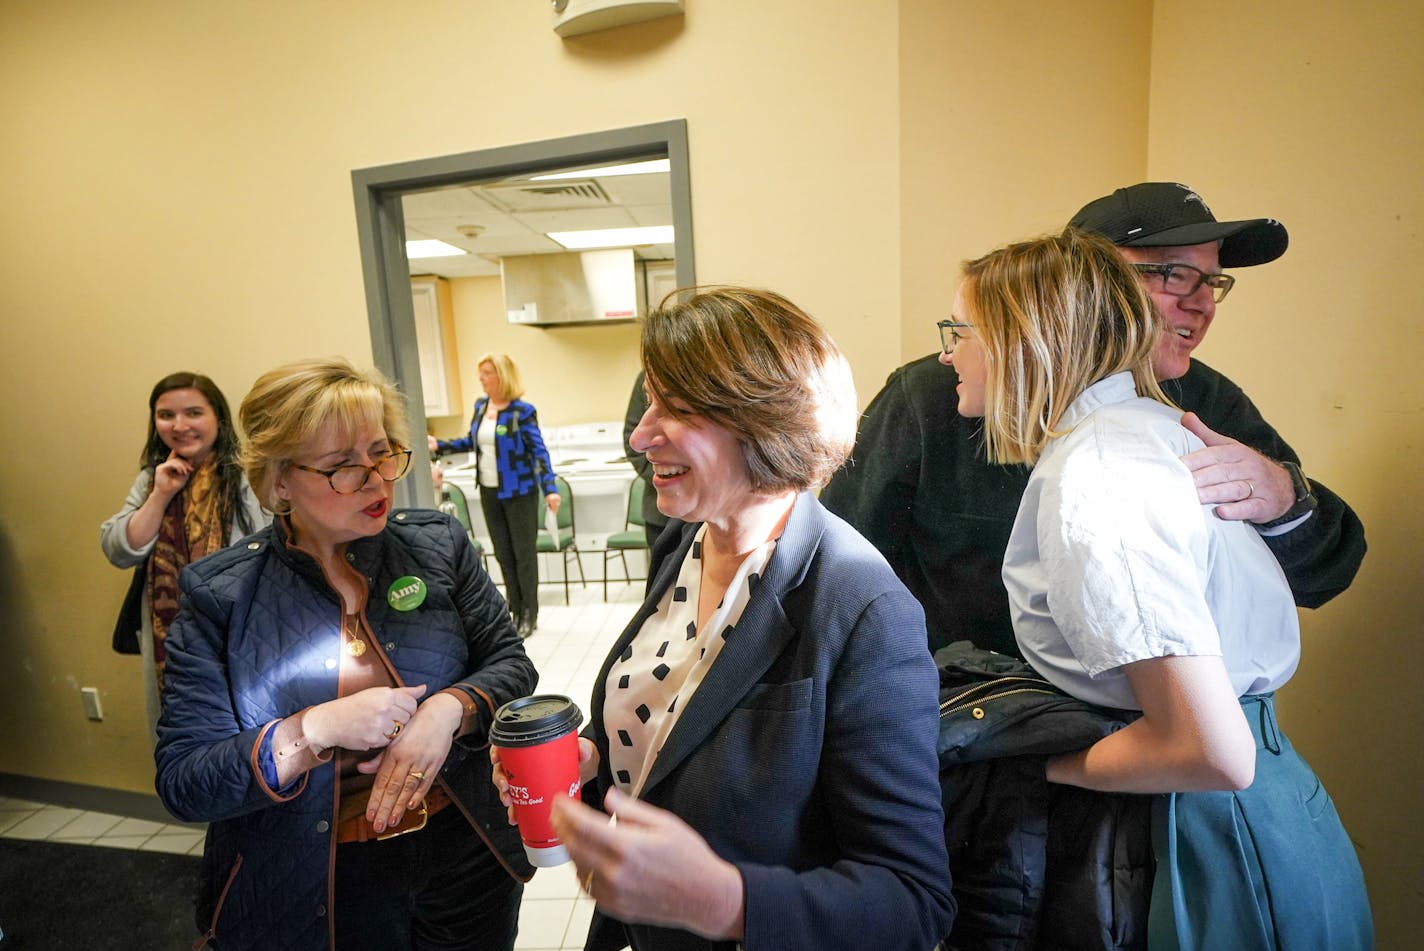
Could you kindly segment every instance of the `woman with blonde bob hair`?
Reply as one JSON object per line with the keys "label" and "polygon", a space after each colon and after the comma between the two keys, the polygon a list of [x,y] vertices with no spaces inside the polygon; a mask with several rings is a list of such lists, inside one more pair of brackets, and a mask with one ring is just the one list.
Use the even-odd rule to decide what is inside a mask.
{"label": "woman with blonde bob hair", "polygon": [[259,497],[270,511],[279,514],[290,514],[290,501],[277,491],[278,480],[310,443],[330,427],[342,433],[356,433],[366,424],[378,423],[389,443],[403,449],[409,445],[409,431],[403,399],[394,385],[376,372],[362,372],[342,360],[314,360],[295,363],[263,376],[244,400],[240,411],[249,428],[242,445],[242,462]]}
{"label": "woman with blonde bob hair", "polygon": [[529,637],[538,626],[538,504],[541,494],[549,511],[557,513],[563,501],[557,490],[556,475],[542,436],[535,407],[523,399],[524,389],[516,363],[505,353],[484,353],[477,361],[478,375],[484,394],[474,404],[468,435],[447,441],[428,436],[428,447],[433,456],[453,452],[474,452],[481,509],[501,571],[509,607],[521,637]]}
{"label": "woman with blonde bob hair", "polygon": [[[594,682],[590,727],[581,744],[585,803],[559,799],[553,821],[597,907],[586,948],[645,951],[717,948],[864,948],[923,951],[943,936],[951,910],[935,749],[938,683],[918,604],[868,542],[822,507],[811,492],[845,460],[854,437],[855,397],[846,360],[825,330],[800,308],[771,291],[711,286],[687,292],[644,321],[641,351],[650,403],[629,441],[652,465],[659,509],[671,519],[653,549],[645,602],[613,646]],[[507,799],[507,781],[498,767],[494,777]]]}
{"label": "woman with blonde bob hair", "polygon": [[1299,631],[1292,595],[1277,561],[1251,523],[1223,520],[1198,501],[1193,479],[1180,457],[1202,446],[1155,384],[1150,357],[1164,326],[1132,269],[1105,239],[1070,229],[1059,235],[1014,244],[966,264],[951,320],[941,324],[946,362],[958,371],[961,415],[982,415],[989,459],[1033,466],[1002,566],[1017,642],[1027,661],[1048,680],[1080,700],[1141,715],[1087,749],[1048,758],[1047,780],[1102,791],[1152,794],[1156,873],[1148,919],[1150,948],[1368,948],[1372,942],[1369,910],[1358,860],[1327,793],[1277,725],[1272,694],[1289,680],[1299,660]]}
{"label": "woman with blonde bob hair", "polygon": [[490,765],[482,752],[495,708],[532,691],[537,678],[500,598],[457,521],[429,509],[391,512],[392,484],[406,473],[410,459],[403,402],[396,388],[378,373],[331,358],[290,363],[260,376],[241,405],[244,467],[255,492],[277,516],[269,528],[186,569],[181,576],[182,606],[168,638],[170,687],[159,724],[157,789],[168,810],[184,821],[209,823],[198,904],[199,928],[223,949],[408,948],[512,948],[522,887],[531,870],[490,789]]}

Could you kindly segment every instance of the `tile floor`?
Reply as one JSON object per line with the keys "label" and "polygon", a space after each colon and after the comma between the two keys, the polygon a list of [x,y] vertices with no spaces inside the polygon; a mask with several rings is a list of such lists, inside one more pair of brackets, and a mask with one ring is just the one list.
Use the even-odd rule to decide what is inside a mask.
{"label": "tile floor", "polygon": [[[541,587],[539,629],[526,643],[526,649],[540,673],[538,692],[562,693],[573,698],[587,716],[593,679],[608,648],[624,627],[642,598],[642,583],[609,583],[607,603],[602,599],[601,578],[590,577],[586,588],[573,587],[570,606],[563,605],[563,587],[551,585]],[[191,826],[174,825],[0,797],[0,838],[53,840],[106,848],[120,848],[200,855],[204,832]],[[516,949],[523,951],[557,951],[582,948],[594,903],[580,891],[571,865],[538,871],[525,890]]]}

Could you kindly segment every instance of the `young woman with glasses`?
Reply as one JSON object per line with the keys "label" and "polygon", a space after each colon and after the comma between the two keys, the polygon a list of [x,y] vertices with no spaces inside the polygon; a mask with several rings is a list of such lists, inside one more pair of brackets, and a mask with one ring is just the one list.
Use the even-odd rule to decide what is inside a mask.
{"label": "young woman with glasses", "polygon": [[168,693],[159,726],[157,788],[168,810],[184,821],[209,823],[198,904],[199,926],[221,949],[363,947],[512,947],[522,887],[530,872],[517,836],[491,793],[486,731],[497,706],[531,692],[537,677],[501,599],[457,521],[432,510],[391,511],[393,483],[409,469],[408,432],[400,396],[388,380],[338,359],[297,362],[262,375],[242,404],[243,461],[254,490],[276,517],[270,528],[183,573],[183,605],[169,635]]}

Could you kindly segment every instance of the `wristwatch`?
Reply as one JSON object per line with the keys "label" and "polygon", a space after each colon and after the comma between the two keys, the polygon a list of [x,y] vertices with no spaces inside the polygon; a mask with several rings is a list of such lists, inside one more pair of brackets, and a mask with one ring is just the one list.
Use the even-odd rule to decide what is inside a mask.
{"label": "wristwatch", "polygon": [[1295,496],[1295,500],[1290,508],[1278,518],[1258,525],[1262,529],[1277,527],[1300,518],[1318,507],[1318,501],[1308,480],[1304,475],[1298,464],[1290,461],[1277,461],[1278,465],[1282,466],[1290,476]]}

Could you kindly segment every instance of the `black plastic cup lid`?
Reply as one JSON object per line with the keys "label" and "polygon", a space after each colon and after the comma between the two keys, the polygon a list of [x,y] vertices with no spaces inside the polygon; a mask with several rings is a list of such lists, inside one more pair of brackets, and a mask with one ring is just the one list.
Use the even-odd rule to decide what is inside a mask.
{"label": "black plastic cup lid", "polygon": [[570,698],[560,695],[535,695],[510,701],[497,710],[489,735],[492,745],[507,747],[520,747],[536,745],[577,730],[583,719],[581,711]]}

